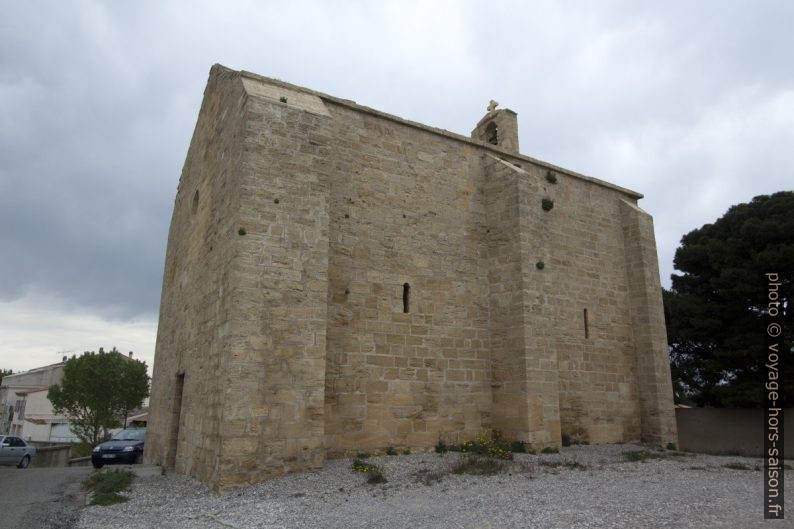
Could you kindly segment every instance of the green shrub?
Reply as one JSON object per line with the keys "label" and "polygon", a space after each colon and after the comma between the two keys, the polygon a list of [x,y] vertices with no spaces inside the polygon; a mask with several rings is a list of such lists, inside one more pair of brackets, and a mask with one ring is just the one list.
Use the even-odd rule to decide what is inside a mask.
{"label": "green shrub", "polygon": [[367,452],[360,452],[356,454],[356,459],[366,459],[372,456],[371,455],[371,454]]}
{"label": "green shrub", "polygon": [[388,481],[380,470],[376,472],[370,472],[367,481],[368,484],[378,484],[385,483]]}
{"label": "green shrub", "polygon": [[403,450],[403,455],[409,455],[411,454],[411,450],[408,448],[407,448]]}
{"label": "green shrub", "polygon": [[543,211],[550,211],[554,206],[554,201],[550,199],[547,198],[543,198],[541,203]]}
{"label": "green shrub", "polygon": [[353,472],[359,473],[363,473],[368,475],[367,483],[374,484],[384,483],[388,481],[383,474],[383,468],[377,465],[369,463],[360,458],[356,458],[353,463],[351,468]]}
{"label": "green shrub", "polygon": [[549,170],[546,174],[546,181],[552,184],[556,184],[557,182],[557,178],[555,174]]}
{"label": "green shrub", "polygon": [[554,454],[559,453],[559,449],[555,447],[548,446],[544,448],[541,451],[542,454]]}
{"label": "green shrub", "polygon": [[542,270],[545,268],[545,264],[543,261],[540,261],[536,262],[536,267],[538,270]]}
{"label": "green shrub", "polygon": [[386,455],[393,456],[398,455],[398,453],[393,447],[389,446],[386,450]]}
{"label": "green shrub", "polygon": [[510,448],[511,452],[516,453],[527,453],[527,450],[526,443],[522,441],[513,441],[511,444]]}
{"label": "green shrub", "polygon": [[443,440],[439,439],[435,447],[435,452],[438,453],[442,454],[448,451],[448,448],[446,444]]}
{"label": "green shrub", "polygon": [[93,445],[84,442],[80,442],[71,445],[69,458],[77,458],[90,456],[92,453]]}
{"label": "green shrub", "polygon": [[[513,460],[512,449],[512,444],[503,439],[496,433],[490,435],[484,432],[479,438],[473,441],[466,441],[462,444],[454,447],[455,451],[459,451],[467,453],[472,453],[483,456],[497,458],[495,459],[509,460]],[[453,446],[448,449],[453,450]]]}
{"label": "green shrub", "polygon": [[676,450],[677,448],[675,443],[671,442],[669,442],[668,444],[667,442],[666,448],[669,450]]}

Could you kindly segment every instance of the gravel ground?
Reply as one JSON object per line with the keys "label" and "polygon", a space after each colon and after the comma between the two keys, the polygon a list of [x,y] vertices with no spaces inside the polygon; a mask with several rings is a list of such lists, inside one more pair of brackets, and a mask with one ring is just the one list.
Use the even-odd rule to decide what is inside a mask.
{"label": "gravel ground", "polygon": [[[392,528],[479,528],[745,528],[794,527],[791,500],[785,504],[789,520],[763,521],[761,459],[729,456],[706,456],[667,451],[654,451],[634,444],[566,447],[561,454],[519,455],[501,472],[491,477],[449,473],[460,453],[374,456],[369,460],[383,466],[388,483],[376,485],[366,484],[366,475],[351,472],[351,460],[328,461],[321,472],[292,475],[245,488],[222,497],[190,477],[172,474],[137,479],[128,503],[107,507],[85,507],[77,526],[83,529],[128,528]],[[636,462],[626,461],[625,452],[645,450],[659,457]],[[789,499],[794,493],[794,470],[788,470],[786,478]],[[746,468],[730,469],[728,463]]]}

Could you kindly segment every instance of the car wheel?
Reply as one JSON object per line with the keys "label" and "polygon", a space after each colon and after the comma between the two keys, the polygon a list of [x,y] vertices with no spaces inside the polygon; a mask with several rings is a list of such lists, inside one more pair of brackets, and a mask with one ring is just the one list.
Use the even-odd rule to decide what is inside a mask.
{"label": "car wheel", "polygon": [[93,467],[96,469],[100,469],[104,466],[103,463],[93,462],[92,463]]}
{"label": "car wheel", "polygon": [[19,468],[23,469],[28,467],[31,459],[29,455],[25,455],[17,466]]}

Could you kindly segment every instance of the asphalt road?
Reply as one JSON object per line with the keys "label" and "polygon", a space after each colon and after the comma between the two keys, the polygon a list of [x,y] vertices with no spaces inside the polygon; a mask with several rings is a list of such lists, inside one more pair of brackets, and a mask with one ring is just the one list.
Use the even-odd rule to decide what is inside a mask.
{"label": "asphalt road", "polygon": [[0,470],[0,529],[67,529],[74,526],[78,516],[79,502],[82,496],[80,483],[93,469],[89,467],[42,468],[31,467],[24,469],[2,466]]}

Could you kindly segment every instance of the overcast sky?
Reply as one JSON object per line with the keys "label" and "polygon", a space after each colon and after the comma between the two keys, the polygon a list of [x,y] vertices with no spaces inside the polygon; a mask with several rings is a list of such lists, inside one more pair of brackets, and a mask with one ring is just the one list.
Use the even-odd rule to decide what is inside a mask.
{"label": "overcast sky", "polygon": [[730,205],[794,186],[794,1],[565,2],[374,2],[230,1],[184,2],[0,1],[0,303],[0,368],[25,369],[60,361],[60,354],[116,346],[152,363],[167,232],[178,179],[197,116],[209,69],[214,62],[277,78],[361,103],[405,118],[468,135],[492,97],[518,113],[522,153],[642,192],[641,206],[654,216],[663,285],[669,285],[673,254],[683,234],[721,216]]}

